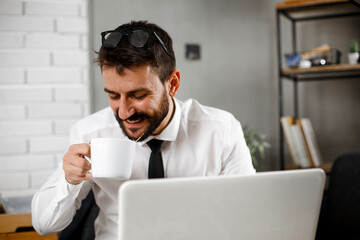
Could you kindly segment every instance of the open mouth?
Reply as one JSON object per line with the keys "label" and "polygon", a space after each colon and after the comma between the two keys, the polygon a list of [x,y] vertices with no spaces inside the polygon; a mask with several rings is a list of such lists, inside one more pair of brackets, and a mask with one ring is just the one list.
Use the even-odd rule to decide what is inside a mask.
{"label": "open mouth", "polygon": [[130,124],[135,124],[143,121],[146,117],[146,115],[142,114],[135,113],[135,114],[126,119],[125,121]]}
{"label": "open mouth", "polygon": [[139,122],[142,121],[142,118],[137,118],[139,119],[132,119],[134,120],[127,119],[126,121],[131,124],[134,124]]}
{"label": "open mouth", "polygon": [[145,136],[143,139],[147,138],[153,131],[149,131],[149,128],[151,128],[151,119],[149,115],[142,113],[136,113],[126,119],[120,119],[116,113],[115,117],[124,133],[128,138],[132,140],[138,140],[140,135]]}

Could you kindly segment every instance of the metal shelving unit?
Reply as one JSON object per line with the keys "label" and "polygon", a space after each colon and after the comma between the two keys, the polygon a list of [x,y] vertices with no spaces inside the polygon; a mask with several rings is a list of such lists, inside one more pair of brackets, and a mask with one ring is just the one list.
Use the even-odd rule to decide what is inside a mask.
{"label": "metal shelving unit", "polygon": [[[284,136],[280,122],[280,118],[283,116],[283,82],[284,78],[293,82],[294,114],[294,119],[298,119],[298,82],[303,81],[314,81],[335,79],[356,78],[360,77],[360,64],[352,65],[345,64],[318,66],[305,69],[283,69],[282,64],[282,59],[283,55],[281,47],[281,15],[291,22],[291,26],[292,50],[294,54],[297,50],[296,31],[296,23],[307,21],[314,21],[322,19],[340,18],[349,17],[360,16],[360,9],[354,1],[342,0],[316,0],[310,1],[280,3],[276,4],[277,46],[278,44],[278,78],[279,110],[280,160],[280,168],[286,170],[284,152]],[[329,166],[324,167],[325,171],[329,171]]]}

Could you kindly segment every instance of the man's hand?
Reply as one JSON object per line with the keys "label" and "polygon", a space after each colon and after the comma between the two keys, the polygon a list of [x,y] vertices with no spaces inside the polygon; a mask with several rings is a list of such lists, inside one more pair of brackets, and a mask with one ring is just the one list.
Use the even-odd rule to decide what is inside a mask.
{"label": "man's hand", "polygon": [[63,156],[63,169],[65,173],[65,177],[68,182],[73,185],[80,184],[82,181],[91,179],[92,177],[91,173],[89,173],[91,166],[90,161],[86,160],[84,156],[90,157],[90,145],[85,143],[83,144],[75,144],[70,146],[67,153]]}

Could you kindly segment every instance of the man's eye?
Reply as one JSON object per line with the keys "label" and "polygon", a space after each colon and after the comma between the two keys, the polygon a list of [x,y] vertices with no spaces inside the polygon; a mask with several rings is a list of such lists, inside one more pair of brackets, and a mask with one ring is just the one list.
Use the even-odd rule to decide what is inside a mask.
{"label": "man's eye", "polygon": [[133,95],[133,98],[139,100],[144,99],[146,96],[146,94],[140,94],[138,95]]}
{"label": "man's eye", "polygon": [[119,95],[108,95],[110,99],[114,100],[119,99]]}

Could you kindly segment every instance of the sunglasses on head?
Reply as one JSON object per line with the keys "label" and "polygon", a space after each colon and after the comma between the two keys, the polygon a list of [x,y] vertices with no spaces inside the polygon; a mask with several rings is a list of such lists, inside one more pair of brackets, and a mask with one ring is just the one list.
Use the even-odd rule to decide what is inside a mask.
{"label": "sunglasses on head", "polygon": [[127,36],[127,39],[130,45],[136,48],[142,48],[145,46],[149,39],[151,34],[153,34],[160,44],[166,53],[173,59],[173,57],[161,39],[156,33],[155,31],[147,30],[135,30],[128,32],[123,32],[119,30],[109,30],[111,31],[106,31],[101,33],[102,39],[102,46],[105,48],[113,49],[117,47],[124,36]]}

